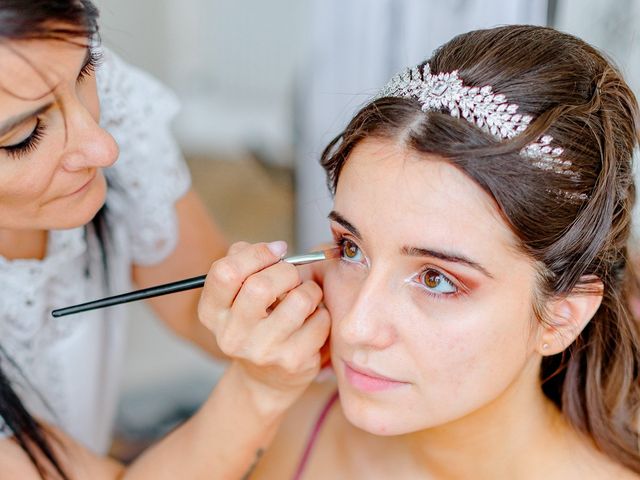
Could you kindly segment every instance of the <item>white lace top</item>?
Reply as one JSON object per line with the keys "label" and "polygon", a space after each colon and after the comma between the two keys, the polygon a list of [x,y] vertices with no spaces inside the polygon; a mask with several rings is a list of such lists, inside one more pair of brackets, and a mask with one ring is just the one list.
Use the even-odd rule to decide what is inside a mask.
{"label": "white lace top", "polygon": [[144,72],[126,64],[113,53],[105,49],[103,62],[97,71],[102,124],[114,137],[120,147],[120,156],[115,165],[105,171],[109,186],[106,203],[111,246],[107,248],[107,280],[105,280],[100,247],[92,227],[50,232],[46,256],[43,260],[8,260],[0,256],[0,344],[12,361],[0,355],[1,365],[31,413],[58,426],[92,450],[102,454],[108,449],[118,394],[119,375],[122,368],[126,327],[126,305],[54,319],[50,314],[51,310],[131,289],[131,264],[148,265],[161,261],[172,251],[177,241],[177,225],[174,204],[190,187],[189,173],[170,131],[169,124],[178,107],[177,99],[160,84]]}

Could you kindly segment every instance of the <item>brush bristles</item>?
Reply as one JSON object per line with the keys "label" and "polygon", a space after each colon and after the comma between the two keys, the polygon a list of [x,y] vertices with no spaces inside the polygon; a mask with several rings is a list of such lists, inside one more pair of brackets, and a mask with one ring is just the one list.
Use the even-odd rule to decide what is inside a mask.
{"label": "brush bristles", "polygon": [[325,254],[325,259],[336,259],[340,257],[341,255],[341,251],[342,251],[340,247],[334,247],[336,248],[326,249],[328,250],[323,250],[324,256]]}

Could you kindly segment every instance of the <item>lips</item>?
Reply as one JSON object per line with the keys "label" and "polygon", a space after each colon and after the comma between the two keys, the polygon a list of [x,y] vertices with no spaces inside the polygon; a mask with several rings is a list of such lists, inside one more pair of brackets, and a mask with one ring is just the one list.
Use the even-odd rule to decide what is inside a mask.
{"label": "lips", "polygon": [[387,377],[369,369],[355,365],[344,360],[344,372],[347,380],[356,389],[366,392],[377,392],[397,388],[408,385],[408,383]]}
{"label": "lips", "polygon": [[71,196],[80,192],[86,188],[96,177],[96,173],[94,173],[84,184],[77,189],[66,195],[64,196]]}

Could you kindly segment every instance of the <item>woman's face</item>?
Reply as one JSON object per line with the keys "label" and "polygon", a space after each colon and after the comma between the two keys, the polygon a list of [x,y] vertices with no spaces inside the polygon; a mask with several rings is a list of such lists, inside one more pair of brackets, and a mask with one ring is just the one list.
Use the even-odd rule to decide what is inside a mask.
{"label": "woman's face", "polygon": [[533,385],[540,358],[536,350],[536,327],[532,308],[535,273],[533,263],[517,252],[515,237],[501,218],[493,201],[471,180],[447,162],[403,150],[387,140],[366,139],[353,150],[340,175],[330,226],[342,250],[342,259],[329,266],[325,279],[325,302],[332,316],[331,351],[345,416],[355,425],[374,434],[393,435],[423,430],[457,420],[499,399],[526,372]]}
{"label": "woman's face", "polygon": [[[86,47],[59,40],[12,41],[0,47],[0,229],[46,230],[76,227],[87,223],[101,207],[105,199],[106,185],[101,168],[111,166],[117,158],[118,150],[113,138],[99,126],[99,106],[95,79],[91,66],[91,57]],[[86,39],[71,39],[86,45]]]}

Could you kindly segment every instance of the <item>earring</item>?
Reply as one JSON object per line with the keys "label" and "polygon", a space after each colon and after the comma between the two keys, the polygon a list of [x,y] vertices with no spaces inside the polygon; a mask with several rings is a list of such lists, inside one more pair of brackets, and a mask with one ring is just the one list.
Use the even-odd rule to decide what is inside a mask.
{"label": "earring", "polygon": [[549,345],[548,343],[544,343],[542,347],[545,351],[549,349]]}

